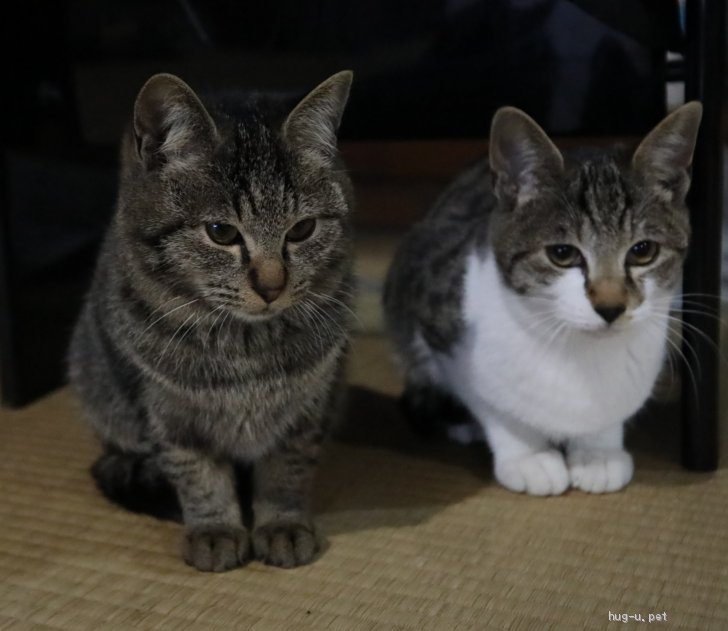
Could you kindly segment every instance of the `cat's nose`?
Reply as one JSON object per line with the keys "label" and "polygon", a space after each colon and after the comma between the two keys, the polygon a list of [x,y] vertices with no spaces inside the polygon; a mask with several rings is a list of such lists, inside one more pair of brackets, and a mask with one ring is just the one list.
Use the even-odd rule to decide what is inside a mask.
{"label": "cat's nose", "polygon": [[616,320],[625,312],[628,299],[627,290],[623,280],[612,278],[601,278],[589,282],[587,286],[587,296],[594,310],[607,324],[611,324]]}
{"label": "cat's nose", "polygon": [[594,309],[599,316],[609,324],[613,323],[620,316],[625,312],[626,308],[624,305],[612,305],[608,306],[604,305],[595,305]]}
{"label": "cat's nose", "polygon": [[282,293],[286,284],[286,271],[281,261],[274,259],[266,259],[253,264],[249,272],[249,280],[253,289],[265,302],[269,304],[275,301]]}

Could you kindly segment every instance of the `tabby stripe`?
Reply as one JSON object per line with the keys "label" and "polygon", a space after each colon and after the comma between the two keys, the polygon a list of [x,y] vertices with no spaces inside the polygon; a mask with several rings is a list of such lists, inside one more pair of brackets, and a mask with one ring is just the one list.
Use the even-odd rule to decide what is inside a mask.
{"label": "tabby stripe", "polygon": [[517,264],[528,256],[531,253],[528,251],[522,251],[516,253],[510,258],[506,272],[508,276],[512,273]]}
{"label": "tabby stripe", "polygon": [[633,202],[629,194],[622,184],[622,191],[624,196],[623,203],[624,204],[619,218],[619,225],[622,230],[624,230],[626,226],[626,222],[628,215],[631,215],[631,211]]}
{"label": "tabby stripe", "polygon": [[[230,177],[235,188],[244,193],[250,206],[250,211],[252,215],[257,216],[259,212],[248,181],[244,174],[247,170],[246,165],[243,164],[243,141],[240,134],[235,134],[235,146],[233,162],[233,167],[235,170]],[[239,198],[234,199],[234,207],[239,218],[242,222],[242,211]]]}
{"label": "tabby stripe", "polygon": [[96,332],[99,341],[103,350],[104,356],[110,366],[114,366],[114,373],[129,400],[133,401],[137,401],[139,397],[140,387],[140,375],[137,369],[110,336],[104,327],[102,321],[102,316],[98,313],[98,309],[93,309],[92,312],[91,324],[92,330]]}
{"label": "tabby stripe", "polygon": [[581,185],[581,189],[579,193],[579,207],[582,212],[590,222],[595,231],[598,231],[598,226],[589,198],[589,185],[586,179],[586,175],[585,171],[582,175],[580,183]]}
{"label": "tabby stripe", "polygon": [[180,230],[184,226],[184,222],[180,221],[160,229],[158,231],[148,234],[138,234],[137,236],[140,242],[153,249],[159,249],[161,246],[163,241],[171,235]]}

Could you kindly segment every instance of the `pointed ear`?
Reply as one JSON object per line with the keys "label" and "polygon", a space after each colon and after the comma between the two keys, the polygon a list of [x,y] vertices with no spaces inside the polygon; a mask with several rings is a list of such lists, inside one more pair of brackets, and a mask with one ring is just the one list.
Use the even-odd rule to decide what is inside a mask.
{"label": "pointed ear", "polygon": [[141,89],[137,97],[134,108],[133,129],[138,157],[148,169],[154,169],[165,163],[185,159],[200,153],[213,142],[217,134],[214,123],[199,99],[189,86],[177,77],[169,74],[158,74],[151,77]]}
{"label": "pointed ear", "polygon": [[633,168],[663,196],[669,199],[686,196],[690,181],[689,171],[692,161],[702,113],[702,104],[693,100],[681,106],[666,117],[650,132],[637,148],[632,159]]}
{"label": "pointed ear", "polygon": [[348,98],[353,78],[353,72],[346,70],[333,75],[310,92],[293,110],[284,122],[282,130],[283,135],[290,144],[324,165],[330,167],[336,155],[336,136]]}
{"label": "pointed ear", "polygon": [[495,190],[499,198],[508,200],[515,205],[521,204],[536,196],[543,183],[561,173],[563,169],[563,156],[537,123],[525,113],[515,107],[502,107],[495,113],[491,126],[489,150],[490,165],[495,175]]}

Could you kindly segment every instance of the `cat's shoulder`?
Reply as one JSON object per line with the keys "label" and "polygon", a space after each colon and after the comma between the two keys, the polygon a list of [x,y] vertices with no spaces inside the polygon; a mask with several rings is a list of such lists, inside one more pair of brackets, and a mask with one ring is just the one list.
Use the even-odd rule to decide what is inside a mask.
{"label": "cat's shoulder", "polygon": [[414,226],[404,238],[397,252],[386,283],[384,299],[385,307],[393,322],[405,319],[419,331],[429,346],[436,350],[447,351],[462,335],[462,317],[463,285],[468,256],[474,249],[487,248],[487,225],[491,209],[495,203],[487,161],[481,160],[462,172],[442,194],[428,214]]}
{"label": "cat's shoulder", "polygon": [[460,229],[483,223],[495,204],[490,167],[487,159],[482,159],[472,164],[458,175],[442,193],[435,202],[431,209],[425,216],[420,225],[429,226],[436,230],[445,227]]}

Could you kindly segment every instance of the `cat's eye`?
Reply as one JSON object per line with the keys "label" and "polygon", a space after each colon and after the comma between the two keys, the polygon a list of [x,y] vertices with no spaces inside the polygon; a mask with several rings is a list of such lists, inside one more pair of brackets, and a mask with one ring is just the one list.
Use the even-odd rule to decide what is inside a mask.
{"label": "cat's eye", "polygon": [[643,240],[633,245],[628,252],[626,258],[626,264],[633,266],[644,266],[654,261],[659,252],[659,245],[657,242],[649,240]]}
{"label": "cat's eye", "polygon": [[286,233],[286,240],[290,242],[300,242],[310,238],[316,227],[316,219],[312,218],[308,218],[298,222]]}
{"label": "cat's eye", "polygon": [[545,247],[547,255],[551,262],[560,267],[573,267],[581,265],[583,261],[582,255],[578,248],[565,244],[558,244]]}
{"label": "cat's eye", "polygon": [[229,245],[235,242],[239,237],[239,233],[236,227],[230,224],[218,222],[205,224],[206,231],[210,239],[216,243],[222,245]]}

